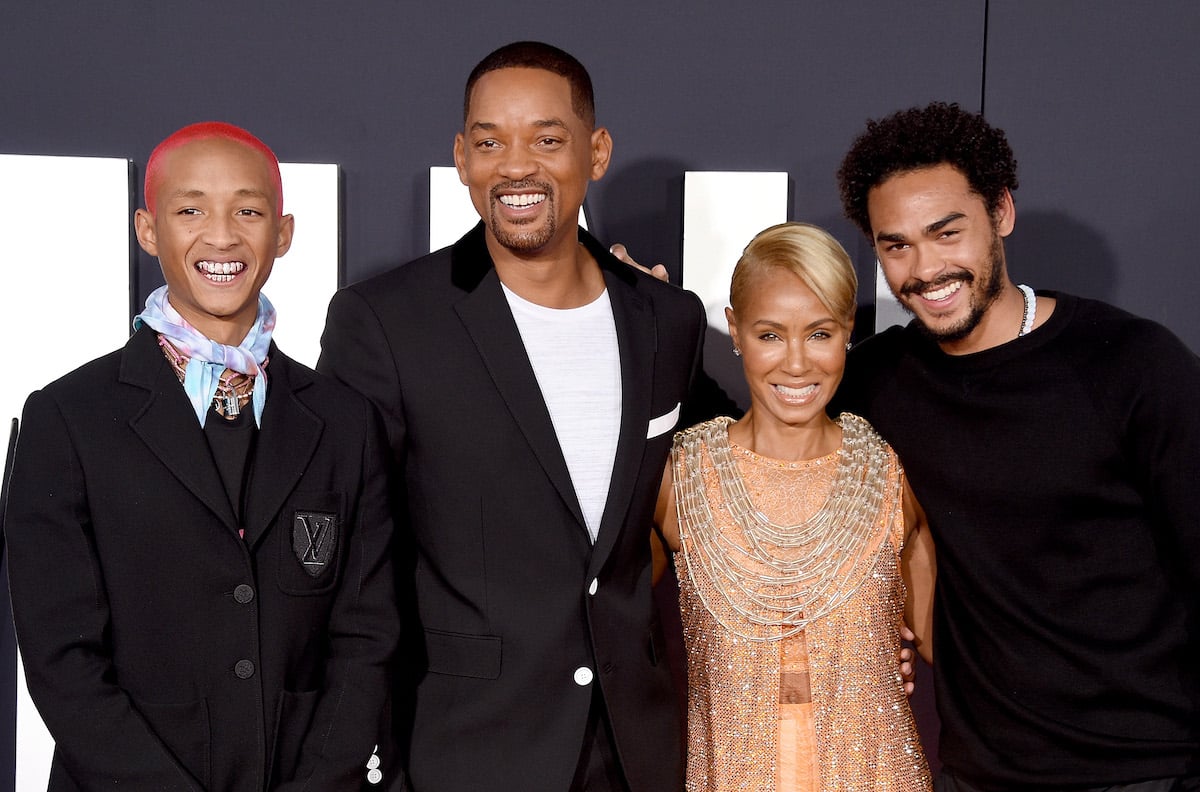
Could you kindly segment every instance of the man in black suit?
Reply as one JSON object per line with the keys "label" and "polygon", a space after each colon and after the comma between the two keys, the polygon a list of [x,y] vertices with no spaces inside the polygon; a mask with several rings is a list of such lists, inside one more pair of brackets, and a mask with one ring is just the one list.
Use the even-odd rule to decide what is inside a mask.
{"label": "man in black suit", "polygon": [[384,414],[395,461],[404,478],[397,509],[416,550],[412,583],[418,615],[412,676],[401,679],[412,706],[399,722],[410,787],[419,792],[486,789],[561,792],[568,789],[655,792],[681,788],[680,725],[651,594],[649,532],[658,484],[700,357],[705,320],[698,298],[619,262],[575,223],[589,183],[605,174],[613,146],[607,129],[595,126],[591,82],[578,60],[547,44],[521,42],[502,47],[479,63],[466,83],[464,129],[454,139],[455,164],[483,221],[454,245],[336,294],[331,304],[319,366],[371,398]]}
{"label": "man in black suit", "polygon": [[[245,131],[222,123],[187,126],[158,146],[146,171],[146,208],[134,216],[139,243],[160,261],[167,285],[152,294],[125,348],[85,365],[29,397],[16,451],[7,521],[12,604],[31,695],[56,742],[49,789],[58,792],[115,788],[143,790],[357,790],[382,780],[374,753],[387,696],[389,663],[398,633],[390,552],[391,526],[381,426],[366,399],[289,359],[269,341],[275,312],[259,291],[292,238],[292,217],[283,215],[278,163],[266,145]],[[75,321],[51,312],[48,322]]]}

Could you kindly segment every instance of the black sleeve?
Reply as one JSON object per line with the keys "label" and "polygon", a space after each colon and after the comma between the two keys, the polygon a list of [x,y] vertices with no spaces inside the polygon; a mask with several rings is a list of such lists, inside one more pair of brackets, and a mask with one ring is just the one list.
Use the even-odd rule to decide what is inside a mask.
{"label": "black sleeve", "polygon": [[6,525],[12,606],[29,692],[56,744],[57,757],[81,790],[140,789],[201,791],[199,782],[178,762],[117,683],[110,640],[110,611],[92,532],[92,524],[82,468],[73,438],[55,401],[43,392],[36,392],[26,402],[14,463]]}
{"label": "black sleeve", "polygon": [[[384,453],[389,470],[390,507],[395,531],[392,544],[393,587],[402,625],[416,625],[415,595],[412,590],[415,549],[407,515],[404,474],[406,432],[401,383],[389,342],[381,320],[367,300],[354,288],[344,288],[335,294],[330,303],[317,369],[339,380],[371,401],[382,419],[385,438]],[[380,738],[380,755],[385,782],[393,790],[407,790],[406,773],[401,765],[398,734],[409,726],[403,721],[411,705],[405,682],[411,675],[409,654],[402,649],[392,664],[391,712],[384,716],[387,727]]]}
{"label": "black sleeve", "polygon": [[878,389],[878,383],[888,371],[894,370],[902,353],[901,346],[905,329],[898,327],[892,327],[859,343],[848,354],[843,378],[827,409],[828,414],[835,417],[845,411],[870,419],[872,411],[872,400]]}
{"label": "black sleeve", "polygon": [[391,680],[391,660],[399,638],[400,622],[396,607],[394,572],[391,559],[393,530],[383,432],[372,410],[364,403],[365,421],[361,480],[346,566],[328,624],[329,652],[321,695],[300,754],[304,758],[293,779],[277,787],[277,792],[355,792],[363,787],[372,746],[383,741],[381,734]]}
{"label": "black sleeve", "polygon": [[384,329],[374,310],[360,294],[350,287],[337,292],[330,302],[317,370],[332,376],[368,398],[374,405],[383,419],[389,445],[395,457],[395,470],[402,470],[402,461],[398,458],[404,448],[405,436],[402,397],[399,378]]}

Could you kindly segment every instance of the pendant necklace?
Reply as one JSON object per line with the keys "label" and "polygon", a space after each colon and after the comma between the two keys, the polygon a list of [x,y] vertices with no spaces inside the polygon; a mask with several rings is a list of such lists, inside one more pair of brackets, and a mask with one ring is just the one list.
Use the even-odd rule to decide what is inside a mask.
{"label": "pendant necklace", "polygon": [[[227,420],[233,420],[239,416],[242,408],[250,399],[253,393],[255,377],[239,372],[226,369],[219,378],[216,392],[213,398],[213,405],[219,414]],[[185,380],[187,366],[190,358],[184,355],[163,335],[158,334],[159,344],[181,383]],[[264,359],[260,367],[266,368],[269,359]]]}

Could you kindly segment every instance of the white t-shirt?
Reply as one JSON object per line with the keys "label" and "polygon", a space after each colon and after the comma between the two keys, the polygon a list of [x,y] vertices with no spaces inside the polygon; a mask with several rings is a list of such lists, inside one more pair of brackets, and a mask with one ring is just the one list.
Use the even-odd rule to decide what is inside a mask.
{"label": "white t-shirt", "polygon": [[504,292],[515,320],[552,421],[591,539],[595,541],[607,498],[620,428],[622,391],[619,352],[613,314],[607,289],[591,304],[571,309],[552,309],[529,302],[504,286]]}

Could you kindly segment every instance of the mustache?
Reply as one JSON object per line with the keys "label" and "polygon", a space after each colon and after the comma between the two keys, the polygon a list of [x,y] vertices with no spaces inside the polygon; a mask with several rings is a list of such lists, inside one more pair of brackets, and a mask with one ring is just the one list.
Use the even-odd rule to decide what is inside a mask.
{"label": "mustache", "polygon": [[918,279],[910,279],[903,284],[900,290],[900,296],[917,295],[929,290],[933,290],[952,282],[961,281],[967,285],[971,285],[976,278],[972,273],[965,271],[950,273],[944,273],[931,282]]}
{"label": "mustache", "polygon": [[491,200],[496,201],[502,192],[506,192],[526,190],[534,190],[545,193],[549,199],[554,196],[552,187],[549,183],[530,179],[524,179],[517,181],[509,181],[496,184],[490,189],[489,194]]}

